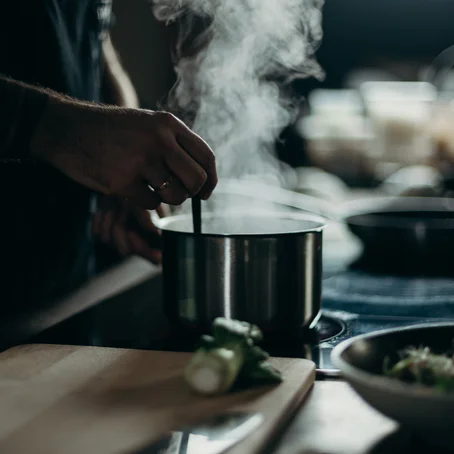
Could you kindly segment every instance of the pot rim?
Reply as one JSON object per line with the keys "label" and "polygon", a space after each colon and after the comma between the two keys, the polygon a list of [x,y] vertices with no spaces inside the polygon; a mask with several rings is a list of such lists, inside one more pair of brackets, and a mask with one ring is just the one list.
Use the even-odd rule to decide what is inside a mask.
{"label": "pot rim", "polygon": [[300,235],[311,233],[322,233],[327,224],[323,217],[311,214],[282,212],[276,211],[256,211],[234,210],[227,210],[229,211],[203,213],[202,218],[229,217],[233,214],[251,215],[268,218],[273,215],[277,215],[283,218],[312,222],[315,226],[304,229],[285,232],[245,233],[195,233],[191,231],[180,231],[168,228],[169,224],[183,220],[192,219],[192,215],[188,214],[174,215],[159,219],[154,220],[157,227],[168,235],[169,234],[175,235],[193,237],[234,238],[270,238]]}

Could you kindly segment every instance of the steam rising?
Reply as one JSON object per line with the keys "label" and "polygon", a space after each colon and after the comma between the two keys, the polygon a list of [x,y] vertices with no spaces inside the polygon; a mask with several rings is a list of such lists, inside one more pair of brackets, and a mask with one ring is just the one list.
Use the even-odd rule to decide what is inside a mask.
{"label": "steam rising", "polygon": [[157,19],[169,23],[178,21],[179,33],[175,48],[175,69],[179,80],[170,94],[167,108],[175,113],[210,144],[216,154],[219,177],[224,178],[241,178],[249,176],[279,175],[279,166],[275,156],[275,142],[282,129],[291,122],[294,111],[294,103],[287,91],[283,90],[286,84],[295,78],[322,77],[322,72],[314,58],[314,53],[322,37],[321,20],[321,8],[324,0],[152,0],[153,11]]}

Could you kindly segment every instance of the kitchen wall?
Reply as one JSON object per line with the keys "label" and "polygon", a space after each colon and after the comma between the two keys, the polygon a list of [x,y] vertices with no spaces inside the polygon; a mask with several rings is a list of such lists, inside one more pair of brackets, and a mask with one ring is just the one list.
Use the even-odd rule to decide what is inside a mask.
{"label": "kitchen wall", "polygon": [[120,54],[123,63],[136,87],[143,106],[149,108],[155,108],[157,103],[164,98],[174,82],[174,75],[170,59],[169,37],[166,27],[154,19],[146,0],[113,0],[113,6],[116,22],[112,32],[112,38],[116,47]]}
{"label": "kitchen wall", "polygon": [[[441,51],[454,43],[454,27],[451,22],[454,12],[454,0],[325,0],[324,15],[324,39],[317,56],[328,74],[323,86],[336,88],[342,86],[346,76],[353,69],[365,66],[383,66],[396,61],[411,66],[413,61],[417,66],[428,63]],[[170,61],[168,33],[165,26],[155,21],[146,0],[113,0],[114,9],[117,19],[117,23],[113,31],[113,38],[120,52],[125,65],[137,87],[140,96],[145,104],[153,107],[165,94],[172,85],[174,79]],[[320,84],[313,80],[303,81],[299,89],[304,93]]]}
{"label": "kitchen wall", "polygon": [[[318,54],[319,61],[326,70],[327,77],[323,85],[330,88],[338,88],[342,86],[348,73],[358,68],[369,67],[396,70],[401,78],[416,77],[412,68],[430,63],[441,51],[454,44],[454,1],[450,0],[325,0],[323,16],[324,39]],[[406,72],[405,67],[409,68]]]}

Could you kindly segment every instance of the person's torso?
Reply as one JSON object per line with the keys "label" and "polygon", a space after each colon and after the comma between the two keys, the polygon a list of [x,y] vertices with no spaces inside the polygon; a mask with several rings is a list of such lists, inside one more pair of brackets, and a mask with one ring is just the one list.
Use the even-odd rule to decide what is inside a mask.
{"label": "person's torso", "polygon": [[[90,220],[93,207],[93,194],[47,165],[33,162],[12,163],[0,161],[0,208],[3,212],[0,227],[0,264],[2,277],[0,281],[0,312],[4,311],[6,307],[18,309],[24,305],[44,303],[62,294],[84,281],[89,276],[92,251],[90,228]],[[0,73],[15,79],[47,87],[76,98],[92,101],[101,101],[102,57],[102,39],[109,26],[111,13],[111,0],[29,0],[12,2],[7,6],[0,6]]]}
{"label": "person's torso", "polygon": [[80,99],[95,101],[100,100],[100,86],[102,66],[101,49],[101,42],[110,25],[111,11],[111,0],[22,0],[17,2],[8,2],[8,6],[0,6],[0,73],[27,82],[44,86]]}

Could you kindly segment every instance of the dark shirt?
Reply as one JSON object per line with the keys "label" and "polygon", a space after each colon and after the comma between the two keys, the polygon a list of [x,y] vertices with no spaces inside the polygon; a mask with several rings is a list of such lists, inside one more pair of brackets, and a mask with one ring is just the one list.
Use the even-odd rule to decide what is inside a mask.
{"label": "dark shirt", "polygon": [[[45,303],[60,296],[85,281],[93,271],[93,248],[90,231],[90,224],[94,198],[92,193],[45,164],[25,161],[23,162],[0,162],[0,313],[20,310],[24,305]],[[23,0],[6,2],[8,6],[0,5],[0,73],[14,79],[50,88],[80,99],[92,101],[101,101],[102,59],[102,40],[109,27],[111,19],[111,0]]]}

